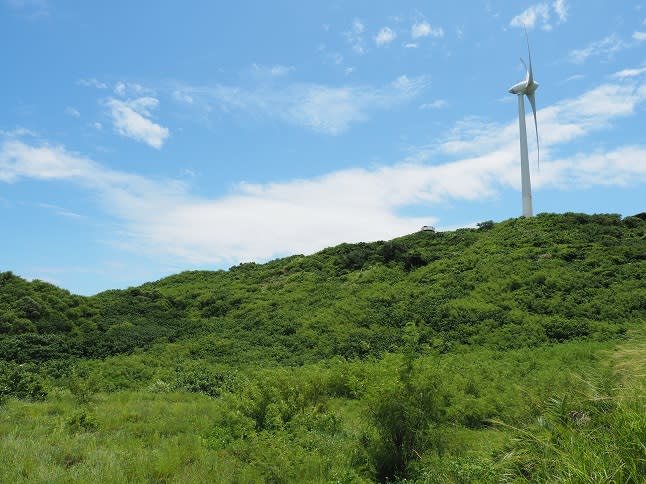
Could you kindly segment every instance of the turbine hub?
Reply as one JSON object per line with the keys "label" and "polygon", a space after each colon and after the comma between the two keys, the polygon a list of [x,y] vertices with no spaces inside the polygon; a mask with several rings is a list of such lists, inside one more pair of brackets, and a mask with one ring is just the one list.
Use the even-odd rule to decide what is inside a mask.
{"label": "turbine hub", "polygon": [[539,85],[538,83],[534,81],[530,84],[528,84],[525,90],[525,94],[530,95],[532,94],[538,89]]}
{"label": "turbine hub", "polygon": [[518,83],[512,86],[507,92],[518,95],[519,94],[530,95],[534,93],[538,89],[539,85],[538,83],[534,81],[530,83],[526,80]]}

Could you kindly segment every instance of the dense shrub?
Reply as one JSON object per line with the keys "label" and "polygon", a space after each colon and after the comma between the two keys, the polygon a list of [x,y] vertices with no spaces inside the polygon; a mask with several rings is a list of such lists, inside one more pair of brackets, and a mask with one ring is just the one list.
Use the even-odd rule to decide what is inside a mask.
{"label": "dense shrub", "polygon": [[32,400],[41,400],[45,398],[47,392],[40,376],[34,367],[18,365],[10,363],[4,363],[0,361],[0,404],[9,397]]}

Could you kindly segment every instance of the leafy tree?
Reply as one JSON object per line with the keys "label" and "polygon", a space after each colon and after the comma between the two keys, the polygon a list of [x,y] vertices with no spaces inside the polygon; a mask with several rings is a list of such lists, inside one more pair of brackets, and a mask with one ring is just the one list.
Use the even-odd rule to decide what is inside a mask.
{"label": "leafy tree", "polygon": [[424,371],[415,368],[415,356],[419,340],[419,333],[415,324],[409,322],[404,330],[403,364],[400,368],[397,380],[385,382],[378,386],[369,401],[369,413],[376,430],[376,438],[368,439],[369,449],[378,480],[383,482],[394,479],[405,479],[409,474],[411,462],[417,460],[426,452],[439,444],[433,439],[438,435],[431,431],[443,421],[446,403],[446,394],[436,373],[428,369]]}

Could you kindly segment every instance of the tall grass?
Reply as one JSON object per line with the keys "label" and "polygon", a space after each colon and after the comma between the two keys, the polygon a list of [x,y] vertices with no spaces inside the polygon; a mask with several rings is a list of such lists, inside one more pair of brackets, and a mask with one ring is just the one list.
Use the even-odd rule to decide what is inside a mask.
{"label": "tall grass", "polygon": [[[617,352],[617,361],[607,356],[613,343],[571,342],[548,347],[507,351],[484,350],[444,355],[424,353],[392,354],[378,360],[348,361],[340,359],[303,367],[241,369],[230,378],[217,365],[198,372],[191,365],[178,365],[164,375],[165,381],[140,381],[137,389],[110,391],[111,383],[87,385],[108,374],[98,366],[114,364],[112,360],[96,363],[97,368],[77,375],[78,381],[45,380],[48,392],[43,402],[9,398],[0,408],[0,482],[368,482],[406,477],[409,481],[470,483],[510,481],[642,482],[646,473],[644,466],[644,401],[645,389],[642,369],[634,363],[642,353]],[[571,371],[597,376],[585,380],[573,378]],[[507,424],[492,428],[490,421],[495,418]],[[122,368],[129,367],[134,355],[122,361]],[[620,367],[624,373],[614,374],[610,369]]]}
{"label": "tall grass", "polygon": [[[630,372],[631,378],[621,371],[610,376],[589,377],[581,382],[576,391],[555,395],[546,402],[542,412],[533,425],[523,428],[508,427],[514,435],[506,453],[501,456],[502,476],[506,482],[531,481],[549,482],[640,483],[646,482],[646,383],[642,374]],[[630,354],[638,358],[627,366],[632,370],[643,365],[645,352],[631,350]]]}

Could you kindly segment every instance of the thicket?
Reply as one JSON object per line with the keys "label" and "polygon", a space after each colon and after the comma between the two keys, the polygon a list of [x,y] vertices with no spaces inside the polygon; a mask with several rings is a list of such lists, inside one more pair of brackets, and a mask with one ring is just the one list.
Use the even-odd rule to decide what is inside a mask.
{"label": "thicket", "polygon": [[[309,256],[294,256],[262,264],[242,264],[225,271],[189,271],[135,288],[80,297],[41,281],[28,282],[8,272],[0,273],[0,456],[0,480],[87,481],[166,480],[260,482],[352,482],[405,479],[423,482],[474,482],[580,480],[586,472],[598,481],[641,482],[646,475],[643,386],[638,379],[631,392],[606,360],[611,348],[636,342],[646,318],[646,213],[623,219],[617,215],[541,214],[535,218],[480,223],[477,228],[440,233],[420,232],[386,242],[342,244]],[[645,351],[639,346],[632,355],[643,359]]]}

